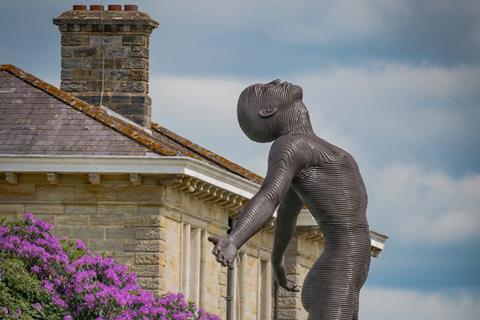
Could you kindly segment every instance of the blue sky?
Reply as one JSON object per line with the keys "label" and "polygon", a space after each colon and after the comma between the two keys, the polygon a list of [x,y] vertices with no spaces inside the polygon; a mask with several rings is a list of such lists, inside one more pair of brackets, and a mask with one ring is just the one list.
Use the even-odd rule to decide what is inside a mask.
{"label": "blue sky", "polygon": [[[316,1],[312,0],[166,1],[136,1],[140,8],[161,23],[151,38],[150,85],[155,121],[261,174],[265,173],[269,145],[250,142],[241,132],[236,121],[236,101],[241,90],[249,84],[280,78],[298,83],[304,88],[304,97],[316,134],[352,152],[358,161],[369,191],[369,219],[371,227],[390,236],[382,257],[374,260],[367,284],[362,294],[361,313],[364,319],[475,319],[480,313],[480,182],[480,19],[480,1],[466,0],[363,0]],[[51,18],[70,8],[73,1],[17,1],[3,1],[0,13],[0,63],[12,63],[54,84],[59,84],[60,48],[59,33]]]}

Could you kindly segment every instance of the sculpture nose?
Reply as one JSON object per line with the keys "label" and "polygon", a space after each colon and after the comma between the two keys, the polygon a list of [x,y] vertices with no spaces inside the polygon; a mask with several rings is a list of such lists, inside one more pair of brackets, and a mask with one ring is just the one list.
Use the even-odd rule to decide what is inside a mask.
{"label": "sculpture nose", "polygon": [[266,84],[270,84],[277,85],[281,83],[281,80],[280,79],[276,79],[274,80],[269,83]]}

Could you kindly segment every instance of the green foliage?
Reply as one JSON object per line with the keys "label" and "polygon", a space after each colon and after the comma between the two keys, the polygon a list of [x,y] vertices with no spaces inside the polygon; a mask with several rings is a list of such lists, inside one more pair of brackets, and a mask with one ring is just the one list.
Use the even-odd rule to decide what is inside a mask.
{"label": "green foliage", "polygon": [[87,247],[83,249],[82,250],[83,246],[79,246],[79,243],[82,243],[77,240],[76,241],[69,239],[61,239],[60,242],[62,246],[63,251],[67,254],[69,262],[70,261],[74,261],[78,259],[88,253]]}
{"label": "green foliage", "polygon": [[3,319],[19,319],[23,320],[38,319],[61,319],[62,312],[51,302],[50,296],[42,288],[41,283],[35,275],[30,273],[23,261],[6,253],[0,252],[0,317]]}

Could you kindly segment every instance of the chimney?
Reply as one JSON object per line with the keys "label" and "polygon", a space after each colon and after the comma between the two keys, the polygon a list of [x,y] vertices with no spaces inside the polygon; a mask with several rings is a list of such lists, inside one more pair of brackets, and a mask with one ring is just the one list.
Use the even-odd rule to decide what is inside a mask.
{"label": "chimney", "polygon": [[151,100],[148,94],[149,38],[151,33],[159,24],[147,14],[139,11],[137,5],[109,5],[106,11],[102,5],[74,5],[73,9],[63,13],[58,17],[53,19],[53,23],[58,26],[61,34],[61,89],[68,92],[93,105],[103,105],[133,121],[145,127],[150,128],[151,122]]}

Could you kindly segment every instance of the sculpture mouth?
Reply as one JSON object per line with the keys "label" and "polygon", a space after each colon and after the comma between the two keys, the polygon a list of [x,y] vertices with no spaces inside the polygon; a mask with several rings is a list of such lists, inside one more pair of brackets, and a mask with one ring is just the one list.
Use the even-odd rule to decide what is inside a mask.
{"label": "sculpture mouth", "polygon": [[281,81],[279,78],[268,83],[263,84],[262,86],[279,86],[284,88],[288,88],[294,86],[292,83],[285,81]]}
{"label": "sculpture mouth", "polygon": [[283,82],[281,85],[287,90],[295,94],[301,93],[303,91],[301,87],[298,85],[293,84],[288,82]]}
{"label": "sculpture mouth", "polygon": [[276,79],[268,83],[259,83],[254,86],[256,91],[259,90],[258,92],[265,90],[269,87],[273,87],[282,88],[284,92],[289,92],[295,96],[295,97],[299,96],[298,97],[302,98],[303,94],[303,92],[302,88],[298,85],[296,85],[286,81],[281,81],[280,79]]}
{"label": "sculpture mouth", "polygon": [[298,85],[285,81],[281,81],[277,79],[277,80],[266,85],[276,85],[277,87],[281,87],[284,91],[289,93],[294,96],[293,97],[301,99],[303,98],[303,89]]}
{"label": "sculpture mouth", "polygon": [[277,84],[286,90],[291,91],[295,93],[302,90],[300,86],[296,85],[286,81],[284,81]]}

